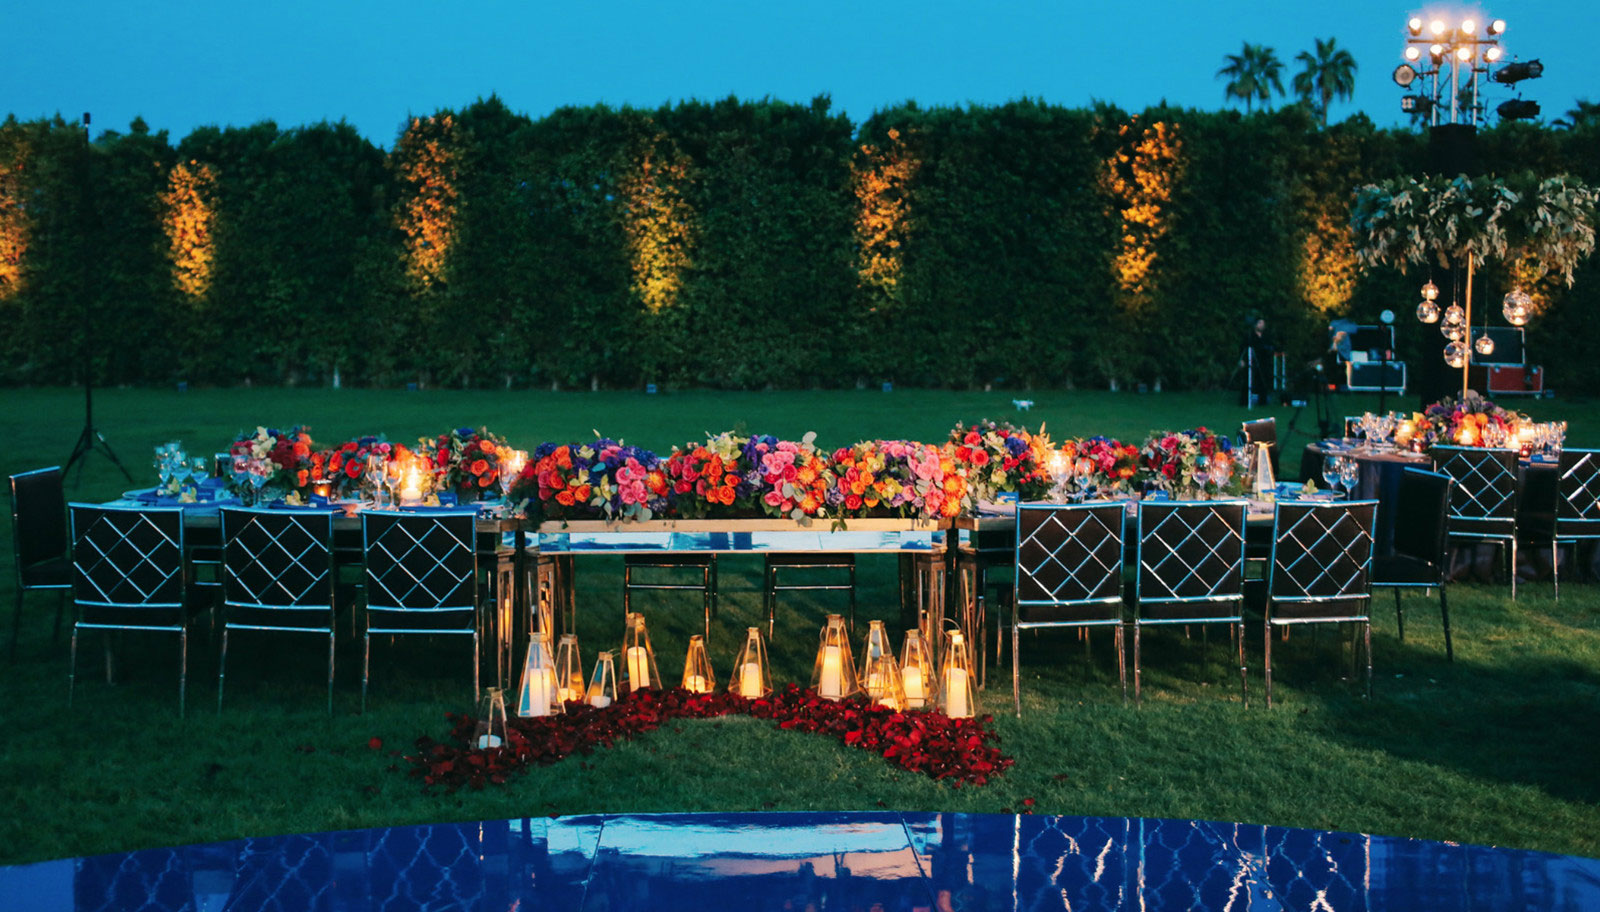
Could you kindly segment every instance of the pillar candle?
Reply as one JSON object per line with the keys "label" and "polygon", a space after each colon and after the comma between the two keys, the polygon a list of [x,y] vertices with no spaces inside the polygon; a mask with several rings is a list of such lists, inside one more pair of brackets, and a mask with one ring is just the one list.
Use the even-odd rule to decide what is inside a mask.
{"label": "pillar candle", "polygon": [[686,685],[686,689],[692,693],[701,694],[707,692],[707,686],[704,676],[700,675],[691,675],[687,677]]}
{"label": "pillar candle", "polygon": [[921,668],[908,666],[902,669],[902,682],[908,705],[913,708],[918,708],[922,707],[926,698],[922,670]]}
{"label": "pillar candle", "polygon": [[649,672],[649,658],[646,649],[641,646],[628,647],[626,658],[630,691],[650,688],[652,684]]}
{"label": "pillar candle", "polygon": [[968,690],[968,674],[964,669],[952,668],[947,670],[944,683],[946,695],[946,714],[952,718],[966,718],[972,716]]}
{"label": "pillar candle", "polygon": [[529,675],[523,686],[518,715],[526,717],[541,717],[551,714],[552,692],[554,688],[553,672],[546,668]]}
{"label": "pillar candle", "polygon": [[762,677],[760,663],[750,662],[745,664],[740,679],[739,695],[743,697],[755,699],[762,696]]}
{"label": "pillar candle", "polygon": [[842,698],[842,669],[840,651],[839,646],[825,646],[823,653],[823,660],[818,689],[818,695],[823,698],[836,700]]}
{"label": "pillar candle", "polygon": [[605,708],[612,704],[612,698],[604,695],[599,687],[591,687],[589,691],[588,700],[589,704],[596,708]]}

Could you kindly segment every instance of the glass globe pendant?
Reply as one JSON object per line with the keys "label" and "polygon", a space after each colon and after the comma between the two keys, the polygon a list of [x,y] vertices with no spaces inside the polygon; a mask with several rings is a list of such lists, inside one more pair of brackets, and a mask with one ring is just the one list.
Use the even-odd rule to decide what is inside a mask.
{"label": "glass globe pendant", "polygon": [[1475,350],[1481,355],[1491,355],[1495,349],[1495,344],[1492,338],[1486,332],[1476,338],[1474,345]]}
{"label": "glass globe pendant", "polygon": [[1444,311],[1443,316],[1446,323],[1453,325],[1458,325],[1464,323],[1465,313],[1462,307],[1458,304],[1451,303]]}
{"label": "glass globe pendant", "polygon": [[1467,346],[1462,341],[1452,341],[1444,347],[1443,353],[1446,364],[1452,368],[1460,368],[1466,363],[1467,353]]}
{"label": "glass globe pendant", "polygon": [[1439,292],[1438,288],[1430,279],[1421,289],[1421,293],[1423,298],[1428,301],[1433,301],[1437,299]]}
{"label": "glass globe pendant", "polygon": [[1431,300],[1425,299],[1418,304],[1416,311],[1417,320],[1425,324],[1434,324],[1439,320],[1440,314],[1439,306]]}
{"label": "glass globe pendant", "polygon": [[1532,301],[1531,296],[1519,289],[1514,289],[1503,297],[1503,315],[1507,322],[1514,326],[1524,326],[1529,321]]}
{"label": "glass globe pendant", "polygon": [[1440,325],[1440,330],[1444,337],[1452,341],[1459,341],[1464,337],[1465,333],[1464,327],[1458,324],[1444,323]]}

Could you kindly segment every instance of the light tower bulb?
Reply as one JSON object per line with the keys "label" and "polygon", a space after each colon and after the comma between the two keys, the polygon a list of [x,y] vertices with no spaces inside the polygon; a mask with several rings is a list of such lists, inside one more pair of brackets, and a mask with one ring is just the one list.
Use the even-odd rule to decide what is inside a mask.
{"label": "light tower bulb", "polygon": [[1423,21],[1417,17],[1413,17],[1407,22],[1408,31],[1414,36],[1420,34],[1423,28]]}
{"label": "light tower bulb", "polygon": [[1406,60],[1414,62],[1420,59],[1421,54],[1420,49],[1414,46],[1407,46],[1404,51],[1404,56]]}
{"label": "light tower bulb", "polygon": [[1472,49],[1469,47],[1462,47],[1457,49],[1457,57],[1459,61],[1466,62],[1472,60]]}
{"label": "light tower bulb", "polygon": [[1461,25],[1461,30],[1464,34],[1471,35],[1475,33],[1477,28],[1477,24],[1475,20],[1471,19],[1465,19]]}
{"label": "light tower bulb", "polygon": [[1446,25],[1442,20],[1436,19],[1430,23],[1430,31],[1435,36],[1439,36],[1443,34],[1446,29]]}
{"label": "light tower bulb", "polygon": [[1430,46],[1430,55],[1436,60],[1441,59],[1445,51],[1443,44],[1436,43]]}
{"label": "light tower bulb", "polygon": [[1498,61],[1502,55],[1502,50],[1498,47],[1491,47],[1485,50],[1484,56],[1486,61],[1493,63]]}
{"label": "light tower bulb", "polygon": [[1502,34],[1506,29],[1506,22],[1502,19],[1495,19],[1489,24],[1488,31],[1491,36]]}

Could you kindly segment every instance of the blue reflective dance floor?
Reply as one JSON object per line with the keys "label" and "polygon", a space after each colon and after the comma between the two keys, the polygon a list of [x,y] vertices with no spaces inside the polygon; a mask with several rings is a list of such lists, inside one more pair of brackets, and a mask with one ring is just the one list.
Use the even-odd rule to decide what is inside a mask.
{"label": "blue reflective dance floor", "polygon": [[1372,836],[1201,821],[952,814],[775,813],[634,815],[515,819],[265,838],[65,860],[0,869],[0,910],[380,910],[447,909],[636,912],[771,910],[775,912],[1033,910],[1600,910],[1600,860]]}

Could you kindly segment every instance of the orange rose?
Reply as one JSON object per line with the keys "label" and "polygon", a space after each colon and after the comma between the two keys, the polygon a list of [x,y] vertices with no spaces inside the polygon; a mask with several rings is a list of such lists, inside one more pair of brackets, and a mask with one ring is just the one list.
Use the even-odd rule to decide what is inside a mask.
{"label": "orange rose", "polygon": [[293,450],[296,457],[303,458],[308,457],[311,451],[307,442],[303,439],[294,445]]}
{"label": "orange rose", "polygon": [[574,497],[572,492],[567,490],[563,490],[554,495],[557,502],[564,506],[571,506],[574,502]]}
{"label": "orange rose", "polygon": [[488,487],[495,481],[497,474],[496,472],[490,472],[487,474],[483,475],[478,478],[478,486],[482,488]]}
{"label": "orange rose", "polygon": [[487,455],[495,455],[497,451],[494,443],[488,440],[484,440],[479,442],[479,448],[481,452]]}
{"label": "orange rose", "polygon": [[473,475],[484,475],[489,469],[489,463],[484,459],[480,458],[471,463],[470,470]]}
{"label": "orange rose", "polygon": [[577,501],[587,502],[591,496],[592,490],[592,485],[584,484],[576,487],[573,491],[573,495]]}
{"label": "orange rose", "polygon": [[718,499],[722,504],[731,506],[736,501],[736,488],[729,486],[724,486],[718,490]]}
{"label": "orange rose", "polygon": [[307,470],[302,469],[297,471],[296,477],[297,479],[297,486],[302,487],[306,486],[308,484],[309,474]]}

